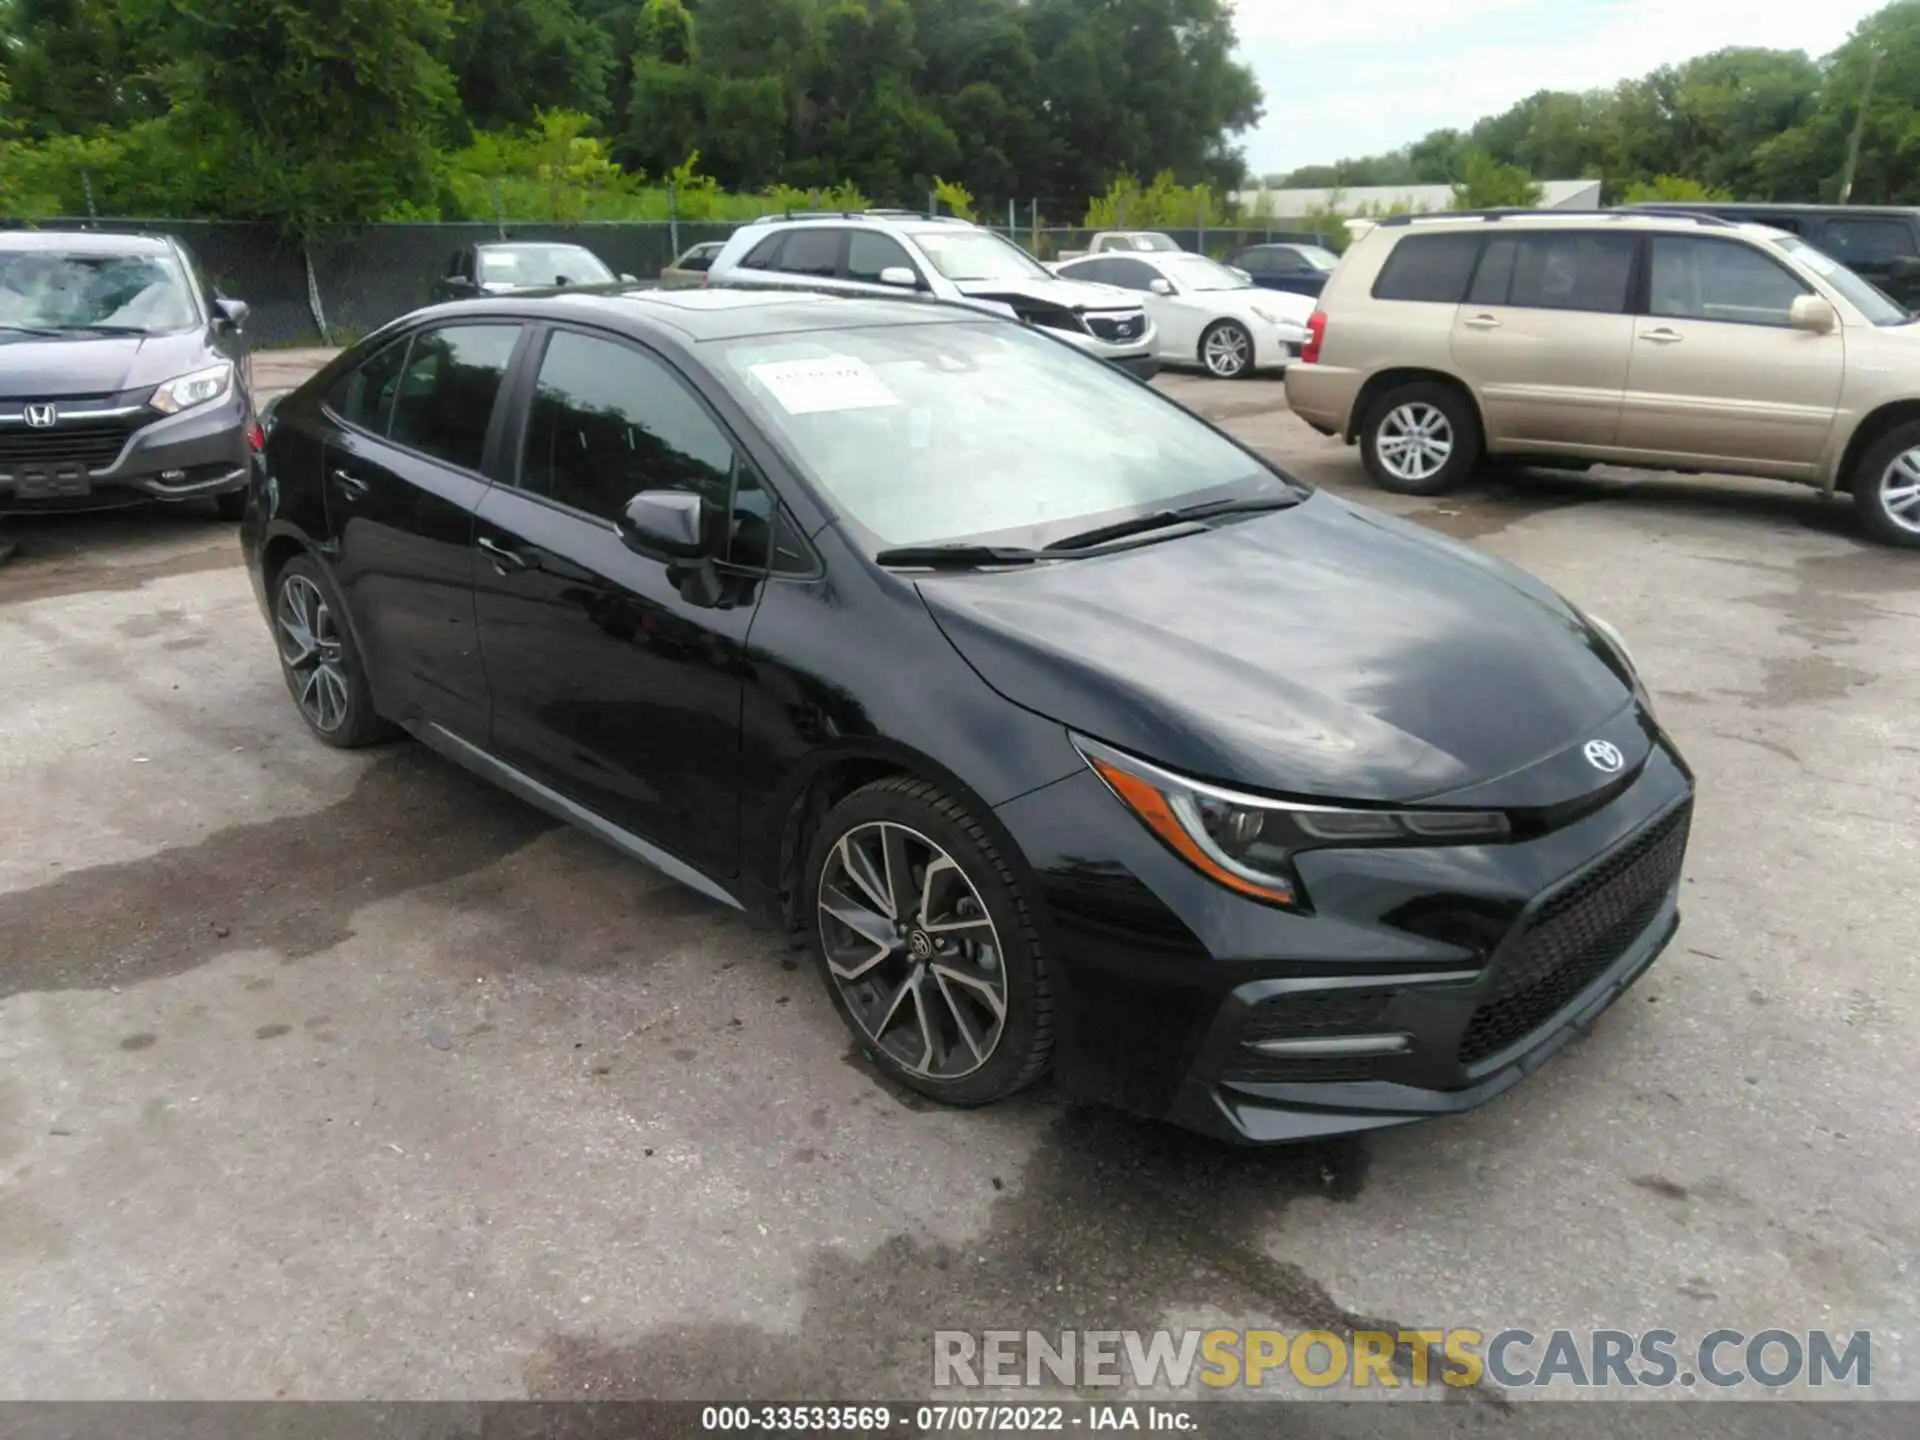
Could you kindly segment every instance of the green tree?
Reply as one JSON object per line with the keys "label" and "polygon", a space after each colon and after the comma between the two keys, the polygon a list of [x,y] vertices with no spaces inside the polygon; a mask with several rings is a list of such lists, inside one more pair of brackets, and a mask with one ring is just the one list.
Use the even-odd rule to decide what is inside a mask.
{"label": "green tree", "polygon": [[12,92],[5,106],[25,134],[38,138],[64,134],[86,134],[158,115],[164,106],[151,72],[159,16],[104,0],[11,0],[0,12]]}
{"label": "green tree", "polygon": [[607,113],[609,81],[614,64],[614,43],[605,30],[582,15],[571,0],[464,0],[455,10],[455,24],[442,57],[452,71],[465,121],[475,129],[528,125],[541,109],[562,109],[597,116]]}
{"label": "green tree", "polygon": [[1734,198],[1731,193],[1723,189],[1705,185],[1693,179],[1662,174],[1656,176],[1650,181],[1634,181],[1626,187],[1621,197],[1623,203],[1631,204],[1645,202],[1726,201]]}
{"label": "green tree", "polygon": [[187,149],[174,161],[202,178],[201,206],[229,218],[270,220],[303,237],[340,223],[437,212],[442,166],[441,139],[458,110],[452,76],[438,57],[451,30],[451,0],[196,0],[168,31],[161,73],[172,108],[165,121],[171,138]]}
{"label": "green tree", "polygon": [[706,85],[695,64],[698,50],[694,19],[681,0],[647,0],[636,28],[636,47],[632,60],[626,136],[621,159],[648,173],[665,173],[699,147],[706,134]]}
{"label": "green tree", "polygon": [[1483,151],[1469,151],[1462,157],[1460,177],[1453,184],[1454,210],[1471,210],[1533,207],[1540,202],[1541,188],[1523,168],[1497,160]]}

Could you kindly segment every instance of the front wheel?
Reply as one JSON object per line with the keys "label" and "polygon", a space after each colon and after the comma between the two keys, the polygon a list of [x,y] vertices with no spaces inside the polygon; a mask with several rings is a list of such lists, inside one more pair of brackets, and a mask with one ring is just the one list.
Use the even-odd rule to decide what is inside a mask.
{"label": "front wheel", "polygon": [[945,1103],[971,1107],[998,1101],[1042,1075],[1052,1050],[1052,1001],[1048,962],[1022,886],[995,841],[961,804],[926,782],[898,776],[865,786],[839,803],[824,818],[811,850],[807,874],[817,961],[834,1003],[866,1056],[898,1082]]}
{"label": "front wheel", "polygon": [[1851,482],[1854,503],[1864,530],[1876,541],[1905,548],[1920,548],[1920,422],[1910,422],[1897,426],[1866,452],[1858,463]]}
{"label": "front wheel", "polygon": [[1201,339],[1200,360],[1211,375],[1220,379],[1240,379],[1252,372],[1254,360],[1254,343],[1251,335],[1245,327],[1234,321],[1220,321],[1209,327]]}
{"label": "front wheel", "polygon": [[1469,404],[1460,391],[1439,382],[1421,381],[1395,387],[1375,399],[1362,422],[1360,438],[1364,465],[1377,485],[1393,493],[1423,496],[1441,495],[1459,484],[1478,462],[1481,447],[1478,426]]}

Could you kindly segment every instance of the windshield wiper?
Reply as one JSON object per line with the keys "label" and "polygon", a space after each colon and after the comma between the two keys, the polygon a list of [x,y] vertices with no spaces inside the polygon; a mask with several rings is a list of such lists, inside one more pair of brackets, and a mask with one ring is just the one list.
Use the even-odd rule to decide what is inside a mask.
{"label": "windshield wiper", "polygon": [[0,332],[38,336],[56,336],[66,332],[61,330],[48,327],[6,323],[0,325]]}
{"label": "windshield wiper", "polygon": [[874,558],[881,566],[927,568],[981,568],[990,566],[1025,565],[1061,557],[1026,548],[959,543],[901,547],[879,551]]}
{"label": "windshield wiper", "polygon": [[1223,500],[1165,509],[1075,534],[1057,540],[1044,547],[1048,552],[1081,550],[1115,540],[1231,514],[1264,512],[1288,508],[1301,502],[1299,495],[1286,495]]}

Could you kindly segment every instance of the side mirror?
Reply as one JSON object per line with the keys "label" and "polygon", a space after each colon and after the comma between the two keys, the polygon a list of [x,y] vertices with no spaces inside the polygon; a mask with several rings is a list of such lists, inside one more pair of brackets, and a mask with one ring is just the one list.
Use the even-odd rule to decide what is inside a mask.
{"label": "side mirror", "polygon": [[217,327],[237,332],[242,329],[245,321],[250,313],[250,307],[243,301],[218,297],[213,303]]}
{"label": "side mirror", "polygon": [[1825,298],[1814,295],[1800,295],[1792,301],[1789,313],[1789,325],[1793,328],[1819,334],[1829,333],[1838,326],[1838,316],[1832,305]]}
{"label": "side mirror", "polygon": [[650,490],[637,493],[627,505],[620,531],[623,542],[638,554],[669,562],[697,560],[708,554],[706,502],[698,494],[674,490]]}
{"label": "side mirror", "polygon": [[1177,291],[1172,283],[1164,278],[1157,278],[1150,282],[1149,288],[1152,293],[1158,296],[1173,296]]}
{"label": "side mirror", "polygon": [[881,284],[898,288],[918,290],[920,283],[919,278],[913,270],[904,266],[889,266],[880,270],[879,279]]}
{"label": "side mirror", "polygon": [[637,283],[637,277],[630,273],[623,272],[618,276],[621,282],[630,284]]}

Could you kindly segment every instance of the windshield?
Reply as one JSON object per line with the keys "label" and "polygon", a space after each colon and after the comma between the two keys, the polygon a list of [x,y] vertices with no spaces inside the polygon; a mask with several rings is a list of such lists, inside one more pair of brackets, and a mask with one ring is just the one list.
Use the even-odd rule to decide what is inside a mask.
{"label": "windshield", "polygon": [[1253,284],[1243,274],[1200,254],[1161,257],[1157,262],[1164,273],[1187,290],[1201,292],[1250,289]]}
{"label": "windshield", "polygon": [[837,331],[813,336],[758,336],[727,343],[719,369],[736,392],[763,417],[870,548],[969,543],[1039,546],[1101,524],[1178,504],[1295,495],[1297,487],[1154,392],[1111,367],[1015,325],[949,323]]}
{"label": "windshield", "polygon": [[101,255],[38,250],[0,253],[0,327],[33,331],[74,332],[101,330],[152,333],[190,329],[199,323],[197,308],[178,265],[169,254]]}
{"label": "windshield", "polygon": [[480,253],[480,277],[483,282],[532,287],[550,287],[562,284],[590,284],[611,281],[614,277],[611,271],[590,252],[574,246],[522,246],[509,249],[488,249]]}
{"label": "windshield", "polygon": [[1327,249],[1314,245],[1294,245],[1292,249],[1313,268],[1323,271],[1331,271],[1338,265],[1338,257]]}
{"label": "windshield", "polygon": [[1877,288],[1840,262],[1796,237],[1789,235],[1772,236],[1773,244],[1794,257],[1840,294],[1874,325],[1881,326],[1905,323],[1912,318],[1908,312]]}
{"label": "windshield", "polygon": [[913,238],[935,269],[945,278],[956,283],[1026,279],[1051,279],[1049,273],[1033,258],[1014,244],[991,232],[979,230],[928,231],[916,232]]}

